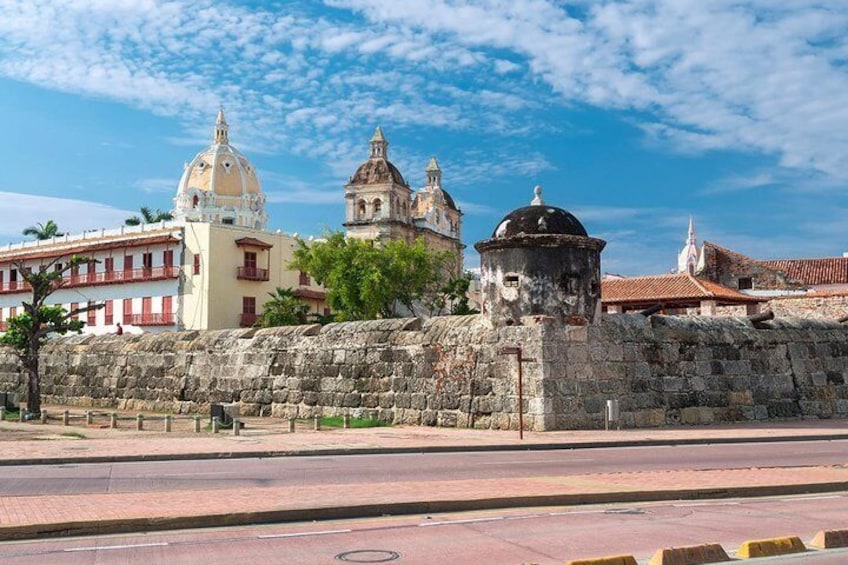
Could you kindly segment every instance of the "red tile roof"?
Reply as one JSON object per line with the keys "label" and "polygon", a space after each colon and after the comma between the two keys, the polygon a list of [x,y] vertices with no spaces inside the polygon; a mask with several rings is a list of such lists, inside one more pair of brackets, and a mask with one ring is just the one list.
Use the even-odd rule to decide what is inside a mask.
{"label": "red tile roof", "polygon": [[842,257],[838,258],[790,259],[763,261],[757,261],[768,268],[786,273],[789,278],[810,285],[843,284],[848,284],[848,258]]}
{"label": "red tile roof", "polygon": [[685,274],[660,275],[602,280],[602,304],[652,304],[663,302],[667,307],[680,306],[690,303],[694,305],[702,300],[715,300],[722,304],[739,304],[763,302],[762,298],[748,295],[712,282]]}

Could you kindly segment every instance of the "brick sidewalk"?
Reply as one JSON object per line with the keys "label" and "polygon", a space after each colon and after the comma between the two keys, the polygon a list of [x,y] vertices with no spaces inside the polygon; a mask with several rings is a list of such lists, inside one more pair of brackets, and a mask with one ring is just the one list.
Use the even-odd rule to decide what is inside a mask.
{"label": "brick sidewalk", "polygon": [[[418,483],[390,482],[369,485],[368,490],[338,484],[316,487],[203,490],[137,493],[0,497],[0,540],[48,533],[98,533],[254,523],[263,521],[302,520],[411,512],[429,512],[513,506],[737,496],[750,492],[758,494],[848,490],[848,468],[840,466],[754,469],[607,473],[498,480],[488,479]],[[234,456],[250,453],[312,453],[324,450],[350,450],[525,447],[558,445],[571,447],[596,442],[634,442],[721,441],[749,439],[846,437],[847,421],[774,422],[764,425],[605,431],[527,432],[522,442],[515,432],[437,428],[400,427],[282,433],[282,421],[274,433],[251,431],[250,423],[242,436],[200,434],[70,427],[32,423],[0,423],[0,460],[9,462],[38,459],[69,462],[95,457],[135,458],[204,455]],[[61,433],[82,432],[86,439],[71,439]]]}

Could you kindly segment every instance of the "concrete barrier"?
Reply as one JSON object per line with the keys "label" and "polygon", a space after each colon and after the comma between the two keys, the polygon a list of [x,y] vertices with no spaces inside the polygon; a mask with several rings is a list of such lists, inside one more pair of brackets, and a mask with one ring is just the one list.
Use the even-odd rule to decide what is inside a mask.
{"label": "concrete barrier", "polygon": [[631,555],[618,555],[616,556],[611,556],[596,558],[572,560],[568,561],[565,565],[638,565],[636,559]]}
{"label": "concrete barrier", "polygon": [[704,544],[702,545],[661,549],[656,552],[650,560],[649,565],[697,565],[730,561],[730,559],[723,547],[719,544]]}
{"label": "concrete barrier", "polygon": [[763,557],[794,553],[806,551],[806,548],[802,541],[796,536],[747,541],[742,544],[737,552],[737,556],[741,558],[748,558]]}
{"label": "concrete barrier", "polygon": [[823,530],[818,532],[811,542],[809,543],[810,547],[820,549],[839,548],[848,547],[848,530],[831,530],[829,531]]}

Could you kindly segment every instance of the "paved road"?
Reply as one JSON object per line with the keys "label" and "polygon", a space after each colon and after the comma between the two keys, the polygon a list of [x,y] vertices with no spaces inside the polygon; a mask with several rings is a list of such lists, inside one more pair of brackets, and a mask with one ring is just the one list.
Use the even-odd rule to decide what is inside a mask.
{"label": "paved road", "polygon": [[5,467],[0,478],[0,496],[97,493],[142,492],[283,486],[340,485],[364,485],[382,482],[491,479],[503,479],[633,471],[726,469],[800,466],[811,465],[848,465],[848,440],[806,442],[731,444],[667,447],[638,447],[574,450],[385,455],[290,457],[263,459],[176,461]]}
{"label": "paved road", "polygon": [[[179,563],[184,565],[233,562],[246,563],[326,564],[346,562],[392,562],[408,564],[458,563],[561,564],[569,559],[623,553],[633,554],[644,564],[660,546],[681,546],[709,542],[721,542],[730,555],[744,540],[795,534],[807,541],[821,528],[848,527],[848,492],[823,496],[744,499],[629,505],[604,505],[573,508],[517,509],[470,513],[259,526],[137,535],[107,536],[0,544],[0,564],[49,563],[63,565],[99,563]],[[779,563],[842,564],[848,562],[848,550],[834,550],[823,553],[796,555]],[[394,561],[380,561],[398,555]]]}

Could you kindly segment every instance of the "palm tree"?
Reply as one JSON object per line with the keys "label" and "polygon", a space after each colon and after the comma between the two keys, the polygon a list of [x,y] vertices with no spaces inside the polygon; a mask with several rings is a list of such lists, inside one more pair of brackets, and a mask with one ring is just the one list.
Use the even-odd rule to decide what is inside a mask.
{"label": "palm tree", "polygon": [[48,220],[43,224],[40,223],[35,226],[28,227],[21,232],[25,236],[33,236],[38,240],[45,240],[64,235],[65,234],[59,232],[57,224],[52,220]]}
{"label": "palm tree", "polygon": [[309,310],[309,306],[303,303],[295,296],[294,291],[290,288],[283,288],[277,287],[275,293],[268,293],[271,299],[264,304],[262,313],[257,320],[256,325],[260,327],[271,327],[289,325],[301,325],[307,323],[307,317]]}
{"label": "palm tree", "polygon": [[174,216],[169,212],[164,212],[158,209],[153,212],[147,206],[142,206],[140,209],[141,217],[135,215],[125,220],[125,225],[134,226],[144,223],[159,223],[157,222],[172,220]]}

